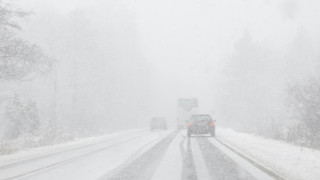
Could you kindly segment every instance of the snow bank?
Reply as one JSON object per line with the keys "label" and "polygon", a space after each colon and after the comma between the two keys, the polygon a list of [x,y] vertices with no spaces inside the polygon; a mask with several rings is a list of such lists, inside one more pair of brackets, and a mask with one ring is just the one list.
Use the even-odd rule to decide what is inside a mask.
{"label": "snow bank", "polygon": [[292,180],[320,180],[320,151],[318,150],[302,147],[296,146],[279,140],[267,139],[263,137],[256,136],[251,134],[241,133],[228,129],[219,128],[217,131],[217,137],[232,146],[239,150],[253,159],[263,164],[268,168],[285,177]]}

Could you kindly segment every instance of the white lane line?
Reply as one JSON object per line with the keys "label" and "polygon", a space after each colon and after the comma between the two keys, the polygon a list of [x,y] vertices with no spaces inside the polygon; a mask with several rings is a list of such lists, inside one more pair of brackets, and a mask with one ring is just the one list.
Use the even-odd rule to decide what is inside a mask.
{"label": "white lane line", "polygon": [[257,179],[266,180],[275,180],[275,179],[253,165],[249,162],[241,157],[237,154],[232,151],[220,143],[215,139],[209,139],[209,140],[213,145],[219,149],[228,156],[235,162],[240,165],[240,166],[254,177]]}
{"label": "white lane line", "polygon": [[182,158],[179,147],[179,143],[182,141],[182,137],[183,136],[177,135],[173,141],[172,141],[163,158],[161,161],[159,166],[153,175],[152,180],[177,180],[181,179],[182,163]]}
{"label": "white lane line", "polygon": [[264,165],[251,156],[238,149],[229,143],[223,140],[219,137],[220,138],[216,138],[217,141],[243,158],[260,169],[261,170],[273,177],[275,179],[281,180],[285,180],[288,179],[284,177],[277,172]]}
{"label": "white lane line", "polygon": [[191,138],[191,145],[193,157],[194,162],[198,179],[199,180],[209,180],[211,179],[204,159],[201,152],[200,147],[198,143],[195,138]]}

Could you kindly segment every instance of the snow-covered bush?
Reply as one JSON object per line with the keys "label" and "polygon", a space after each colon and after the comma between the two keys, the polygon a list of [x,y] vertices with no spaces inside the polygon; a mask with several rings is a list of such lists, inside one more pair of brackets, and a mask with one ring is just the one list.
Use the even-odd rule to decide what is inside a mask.
{"label": "snow-covered bush", "polygon": [[15,95],[13,99],[8,105],[6,109],[6,112],[5,117],[8,121],[10,125],[6,133],[6,137],[10,139],[14,139],[19,137],[20,136],[28,134],[32,135],[36,135],[38,130],[40,126],[40,122],[37,107],[35,102],[31,100],[25,101],[20,100],[19,96]]}
{"label": "snow-covered bush", "polygon": [[286,140],[297,145],[302,146],[306,146],[310,147],[311,145],[310,140],[307,138],[310,136],[310,132],[309,132],[307,127],[302,122],[301,124],[291,127],[287,133],[287,137]]}
{"label": "snow-covered bush", "polygon": [[39,146],[40,137],[30,134],[24,134],[14,139],[2,139],[0,142],[1,142],[0,149],[0,154],[9,154],[18,151],[22,149],[31,148]]}
{"label": "snow-covered bush", "polygon": [[5,117],[8,123],[9,127],[7,127],[4,136],[1,140],[1,144],[0,151],[2,153],[10,153],[18,150],[24,148],[39,146],[39,142],[41,138],[40,131],[40,121],[37,107],[35,102],[31,100],[24,101],[17,95],[7,104],[5,113]]}
{"label": "snow-covered bush", "polygon": [[320,148],[320,75],[319,71],[315,74],[310,76],[301,83],[297,83],[290,86],[289,91],[289,98],[288,98],[290,110],[292,115],[292,119],[298,122],[296,127],[292,128],[288,136],[288,140],[295,142],[302,142],[307,145],[316,148]]}
{"label": "snow-covered bush", "polygon": [[260,125],[256,125],[258,128],[258,132],[256,132],[254,133],[268,138],[279,139],[284,140],[285,139],[285,135],[286,133],[284,132],[285,128],[284,125],[279,122],[280,121],[272,118],[268,119],[270,120],[265,120],[260,123],[258,124]]}

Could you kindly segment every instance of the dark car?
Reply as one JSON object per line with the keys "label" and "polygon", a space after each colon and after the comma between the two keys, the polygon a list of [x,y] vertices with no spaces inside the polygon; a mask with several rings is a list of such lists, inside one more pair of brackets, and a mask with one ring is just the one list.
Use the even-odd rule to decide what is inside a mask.
{"label": "dark car", "polygon": [[211,117],[210,115],[192,115],[188,123],[188,127],[187,132],[188,137],[189,137],[193,134],[210,134],[213,138],[215,135],[215,122]]}
{"label": "dark car", "polygon": [[167,126],[165,118],[161,117],[155,117],[157,118],[152,118],[150,122],[150,128],[151,130],[155,130],[160,129],[167,130]]}

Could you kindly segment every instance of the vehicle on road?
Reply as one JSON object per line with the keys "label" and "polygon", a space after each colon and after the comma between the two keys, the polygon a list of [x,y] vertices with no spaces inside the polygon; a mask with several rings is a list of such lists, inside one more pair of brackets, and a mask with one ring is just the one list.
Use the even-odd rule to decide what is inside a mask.
{"label": "vehicle on road", "polygon": [[187,129],[187,123],[189,118],[194,114],[199,114],[197,113],[196,113],[198,105],[198,99],[196,98],[180,98],[178,99],[177,108],[177,117],[176,121],[177,127],[178,130],[185,129]]}
{"label": "vehicle on road", "polygon": [[150,123],[150,127],[151,131],[154,130],[158,130],[160,129],[167,130],[167,126],[165,118],[161,117],[155,117],[151,119]]}
{"label": "vehicle on road", "polygon": [[187,132],[187,136],[190,137],[191,137],[192,134],[210,134],[213,138],[215,135],[215,120],[212,119],[210,115],[202,114],[200,115],[194,115],[189,119]]}

